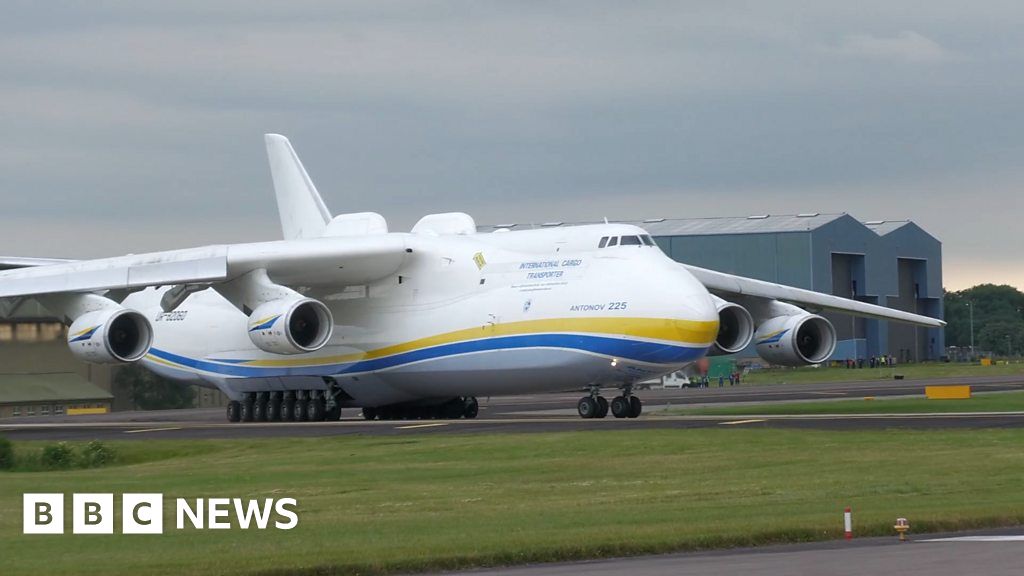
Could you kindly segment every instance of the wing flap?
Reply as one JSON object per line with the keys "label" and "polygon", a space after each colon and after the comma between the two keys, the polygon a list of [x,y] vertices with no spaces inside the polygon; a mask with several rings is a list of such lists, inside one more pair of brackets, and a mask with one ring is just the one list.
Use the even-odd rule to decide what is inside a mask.
{"label": "wing flap", "polygon": [[945,326],[945,321],[930,317],[808,290],[733,275],[683,264],[689,271],[711,291],[742,296],[777,300],[803,306],[807,306],[859,316],[895,321],[935,328]]}

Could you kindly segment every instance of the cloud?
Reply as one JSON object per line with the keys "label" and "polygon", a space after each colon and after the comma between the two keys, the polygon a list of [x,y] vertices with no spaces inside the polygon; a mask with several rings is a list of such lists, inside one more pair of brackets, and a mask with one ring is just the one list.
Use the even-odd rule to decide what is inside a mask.
{"label": "cloud", "polygon": [[[1016,250],[1015,191],[1024,188],[1024,175],[1014,171],[1024,150],[1024,76],[1016,73],[1024,57],[1024,4],[1009,2],[970,7],[954,0],[865,0],[855,3],[611,2],[508,3],[480,1],[189,0],[145,6],[128,0],[95,3],[12,1],[0,22],[0,122],[0,252],[86,256],[159,247],[260,239],[277,236],[275,208],[261,136],[265,131],[288,134],[332,211],[378,210],[400,231],[428,212],[464,210],[482,222],[567,220],[626,217],[846,211],[864,218],[913,218],[964,259],[980,251],[1024,269]],[[951,198],[968,198],[976,206],[971,227],[949,218]],[[934,182],[955,182],[938,201]]]}
{"label": "cloud", "polygon": [[838,50],[844,54],[884,60],[894,60],[908,62],[936,62],[949,61],[959,58],[956,54],[944,48],[936,42],[915,31],[905,30],[889,37],[866,35],[850,35],[843,38],[839,45]]}

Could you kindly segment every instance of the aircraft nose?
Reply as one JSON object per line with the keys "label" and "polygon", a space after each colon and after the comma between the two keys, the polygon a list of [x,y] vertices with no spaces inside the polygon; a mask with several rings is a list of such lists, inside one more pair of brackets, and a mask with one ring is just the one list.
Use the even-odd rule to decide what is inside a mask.
{"label": "aircraft nose", "polygon": [[672,299],[676,304],[676,316],[680,323],[681,327],[685,327],[691,339],[696,342],[709,344],[713,342],[717,336],[719,325],[719,317],[716,304],[705,286],[688,271],[677,264],[672,272],[673,278],[672,285],[673,295]]}
{"label": "aircraft nose", "polygon": [[674,282],[675,292],[681,301],[681,306],[690,319],[698,321],[718,321],[718,314],[717,307],[712,297],[704,285],[685,268],[679,266],[673,272],[676,277]]}

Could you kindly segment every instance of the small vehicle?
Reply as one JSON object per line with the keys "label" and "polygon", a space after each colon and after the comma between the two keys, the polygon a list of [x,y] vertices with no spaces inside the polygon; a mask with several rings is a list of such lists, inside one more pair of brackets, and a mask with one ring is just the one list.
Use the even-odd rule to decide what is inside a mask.
{"label": "small vehicle", "polygon": [[682,388],[687,388],[695,386],[686,374],[681,371],[677,371],[662,377],[662,387],[667,389]]}

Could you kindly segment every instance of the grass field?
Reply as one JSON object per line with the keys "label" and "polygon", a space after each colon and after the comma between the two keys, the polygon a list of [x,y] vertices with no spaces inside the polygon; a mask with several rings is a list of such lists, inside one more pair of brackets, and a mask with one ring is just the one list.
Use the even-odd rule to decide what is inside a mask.
{"label": "grass field", "polygon": [[982,412],[1005,412],[1024,411],[1024,392],[1007,392],[976,395],[969,399],[957,400],[931,400],[924,398],[891,398],[881,397],[870,400],[861,399],[812,402],[795,402],[763,403],[722,407],[712,407],[672,410],[672,414],[697,415],[798,415],[821,414],[880,414],[925,413]]}
{"label": "grass field", "polygon": [[[915,531],[1024,523],[1024,430],[847,432],[713,429],[489,435],[458,435],[175,442],[116,442],[123,465],[87,470],[0,473],[0,553],[4,574],[342,574],[466,567],[834,538],[842,536],[842,507],[853,506],[855,530],[861,535],[888,534],[897,515],[909,518]],[[166,534],[159,536],[21,536],[22,492],[162,492],[167,497],[293,497],[298,500],[300,524],[293,531],[175,530],[173,511],[165,511]],[[19,452],[41,450],[41,444],[18,443]]]}
{"label": "grass field", "polygon": [[1002,364],[990,366],[962,363],[928,363],[900,365],[896,367],[852,369],[827,367],[773,368],[752,371],[741,381],[745,385],[818,383],[822,382],[849,381],[893,380],[895,374],[903,375],[905,380],[951,377],[963,377],[968,384],[971,377],[1010,376],[1024,376],[1024,363]]}

